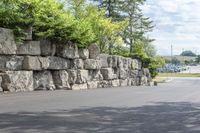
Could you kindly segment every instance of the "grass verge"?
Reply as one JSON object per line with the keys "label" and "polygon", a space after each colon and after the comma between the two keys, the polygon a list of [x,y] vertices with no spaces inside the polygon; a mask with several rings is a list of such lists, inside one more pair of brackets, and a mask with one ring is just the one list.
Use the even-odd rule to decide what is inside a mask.
{"label": "grass verge", "polygon": [[160,83],[164,83],[168,80],[170,80],[168,78],[164,77],[158,77],[158,76],[152,80],[155,82]]}
{"label": "grass verge", "polygon": [[157,77],[200,77],[200,73],[159,73]]}

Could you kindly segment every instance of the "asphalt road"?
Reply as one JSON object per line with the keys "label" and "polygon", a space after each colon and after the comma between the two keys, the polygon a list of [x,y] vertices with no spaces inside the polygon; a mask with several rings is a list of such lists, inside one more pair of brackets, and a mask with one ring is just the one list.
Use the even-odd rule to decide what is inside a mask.
{"label": "asphalt road", "polygon": [[131,87],[117,88],[99,89],[83,91],[68,91],[36,92],[9,94],[0,94],[0,133],[77,133],[200,133],[200,79],[192,78],[186,78],[176,79],[176,78],[171,82],[154,87]]}

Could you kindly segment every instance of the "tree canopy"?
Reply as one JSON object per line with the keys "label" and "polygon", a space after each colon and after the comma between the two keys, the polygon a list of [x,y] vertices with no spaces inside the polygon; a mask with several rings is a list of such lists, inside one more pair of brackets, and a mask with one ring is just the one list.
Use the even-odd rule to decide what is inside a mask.
{"label": "tree canopy", "polygon": [[13,29],[15,34],[17,43],[22,44],[26,36],[26,30],[31,27],[33,30],[33,36],[35,40],[46,39],[58,44],[66,45],[70,42],[78,45],[78,47],[87,48],[90,44],[94,43],[98,44],[102,53],[115,54],[139,59],[144,63],[144,67],[148,67],[155,71],[159,67],[162,65],[162,59],[157,57],[155,48],[151,42],[155,40],[148,37],[149,33],[153,30],[154,26],[153,21],[148,17],[143,14],[141,7],[145,2],[145,0],[90,0],[89,4],[86,0],[11,0],[0,0],[0,27]]}
{"label": "tree canopy", "polygon": [[189,50],[185,51],[184,51],[179,55],[184,56],[196,56],[196,54]]}

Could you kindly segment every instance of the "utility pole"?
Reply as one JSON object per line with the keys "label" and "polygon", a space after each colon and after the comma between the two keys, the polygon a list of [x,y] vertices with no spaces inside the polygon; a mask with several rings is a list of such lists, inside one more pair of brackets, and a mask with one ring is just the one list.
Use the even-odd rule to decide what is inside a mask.
{"label": "utility pole", "polygon": [[173,45],[171,45],[171,60],[172,62],[173,54]]}

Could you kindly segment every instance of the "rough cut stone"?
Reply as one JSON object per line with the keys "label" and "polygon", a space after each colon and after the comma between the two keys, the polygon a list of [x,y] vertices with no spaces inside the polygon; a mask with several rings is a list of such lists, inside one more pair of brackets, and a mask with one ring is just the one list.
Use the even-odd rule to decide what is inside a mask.
{"label": "rough cut stone", "polygon": [[77,70],[73,70],[69,69],[70,70],[67,70],[69,77],[69,84],[71,85],[76,83],[77,77]]}
{"label": "rough cut stone", "polygon": [[0,71],[16,70],[21,70],[22,68],[22,64],[24,63],[22,63],[24,59],[24,57],[20,56],[16,56],[12,55],[14,56],[8,56],[10,55],[6,56],[2,55],[0,57]]}
{"label": "rough cut stone", "polygon": [[110,67],[117,68],[118,66],[118,58],[121,58],[119,56],[113,55],[114,56],[109,56],[108,59],[108,66]]}
{"label": "rough cut stone", "polygon": [[4,91],[3,90],[2,85],[2,76],[0,74],[0,92]]}
{"label": "rough cut stone", "polygon": [[98,81],[91,81],[87,82],[88,89],[94,89],[98,88]]}
{"label": "rough cut stone", "polygon": [[138,75],[139,71],[137,70],[130,70],[129,73],[131,78],[136,78]]}
{"label": "rough cut stone", "polygon": [[113,87],[117,87],[120,86],[120,81],[118,80],[112,80],[111,82]]}
{"label": "rough cut stone", "polygon": [[123,58],[123,68],[126,70],[130,69],[129,68],[129,62],[128,58]]}
{"label": "rough cut stone", "polygon": [[131,63],[131,69],[134,70],[139,70],[140,68],[138,60],[134,59],[133,59]]}
{"label": "rough cut stone", "polygon": [[123,81],[121,78],[120,82],[120,86],[128,86],[128,79],[124,79]]}
{"label": "rough cut stone", "polygon": [[89,53],[89,58],[92,59],[98,59],[100,53],[100,49],[99,48],[96,44],[93,44],[88,47]]}
{"label": "rough cut stone", "polygon": [[132,78],[130,79],[131,83],[131,86],[138,86],[139,85],[139,81],[138,78]]}
{"label": "rough cut stone", "polygon": [[41,51],[41,55],[44,56],[54,56],[56,52],[56,45],[52,43],[49,41],[45,40],[41,40],[40,43]]}
{"label": "rough cut stone", "polygon": [[101,68],[101,64],[100,60],[90,59],[88,59],[84,61],[84,68],[90,70],[100,69]]}
{"label": "rough cut stone", "polygon": [[103,68],[100,70],[102,75],[103,75],[103,79],[105,80],[109,80],[116,79],[117,78],[116,73],[115,75],[112,68]]}
{"label": "rough cut stone", "polygon": [[100,54],[99,57],[100,60],[102,65],[102,68],[108,68],[109,67],[108,63],[108,59],[110,56],[111,55],[104,54]]}
{"label": "rough cut stone", "polygon": [[13,56],[9,59],[10,60],[6,62],[6,68],[9,70],[21,70],[22,69],[22,65],[24,58],[23,56]]}
{"label": "rough cut stone", "polygon": [[124,69],[119,69],[119,78],[121,79],[125,79],[129,77],[127,73]]}
{"label": "rough cut stone", "polygon": [[84,90],[89,89],[87,87],[87,83],[83,84],[75,84],[71,86],[71,89],[74,90]]}
{"label": "rough cut stone", "polygon": [[65,58],[72,59],[79,58],[79,56],[77,44],[69,43],[65,45],[57,45],[56,55],[57,53],[57,55]]}
{"label": "rough cut stone", "polygon": [[71,61],[71,69],[83,69],[84,67],[84,61],[81,59],[75,59]]}
{"label": "rough cut stone", "polygon": [[55,86],[53,80],[52,75],[50,71],[46,71],[47,70],[43,71],[34,71],[34,77],[33,75],[34,79],[34,90],[55,90]]}
{"label": "rough cut stone", "polygon": [[30,56],[25,56],[24,58],[23,65],[23,69],[26,70],[44,70],[48,68],[49,66],[49,59],[45,57]]}
{"label": "rough cut stone", "polygon": [[16,92],[21,91],[33,91],[33,72],[31,71],[6,71],[4,75],[3,73],[2,79],[3,79],[2,83],[2,87],[4,91]]}
{"label": "rough cut stone", "polygon": [[130,78],[126,80],[128,80],[128,82],[127,86],[132,86],[132,80]]}
{"label": "rough cut stone", "polygon": [[77,78],[76,83],[79,84],[86,83],[89,79],[89,74],[88,70],[77,70]]}
{"label": "rough cut stone", "polygon": [[124,66],[123,64],[124,62],[123,63],[124,57],[119,56],[118,59],[117,66],[122,69]]}
{"label": "rough cut stone", "polygon": [[17,54],[20,55],[41,55],[40,42],[41,41],[25,41],[24,44],[18,46]]}
{"label": "rough cut stone", "polygon": [[56,89],[62,89],[69,90],[71,88],[68,81],[68,75],[67,71],[63,70],[59,70],[61,71],[56,71],[52,72],[54,83],[56,87]]}
{"label": "rough cut stone", "polygon": [[80,49],[78,50],[80,58],[85,60],[86,59],[90,58],[89,57],[89,50],[87,49]]}
{"label": "rough cut stone", "polygon": [[148,68],[143,68],[142,71],[143,69],[143,74],[148,77],[151,77],[150,72]]}
{"label": "rough cut stone", "polygon": [[26,70],[41,70],[41,65],[39,60],[38,57],[31,56],[27,56],[24,58],[23,65],[23,69]]}
{"label": "rough cut stone", "polygon": [[103,80],[104,81],[99,81],[98,84],[98,88],[107,88],[112,87],[112,85],[111,81]]}
{"label": "rough cut stone", "polygon": [[148,85],[148,78],[145,76],[141,76],[140,79],[140,85]]}
{"label": "rough cut stone", "polygon": [[53,56],[49,57],[49,65],[48,69],[53,70],[65,70],[69,68],[70,68],[70,61],[67,59],[62,58]]}
{"label": "rough cut stone", "polygon": [[99,81],[103,80],[103,77],[100,71],[101,70],[89,70],[89,79],[93,81]]}
{"label": "rough cut stone", "polygon": [[16,44],[14,39],[14,35],[12,30],[3,28],[0,28],[0,55],[11,55],[16,54],[17,49]]}
{"label": "rough cut stone", "polygon": [[142,62],[138,60],[137,63],[138,61],[138,68],[136,69],[141,70],[142,68]]}

